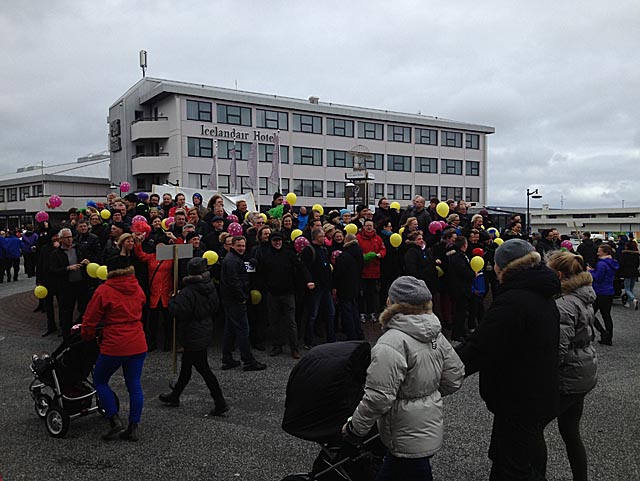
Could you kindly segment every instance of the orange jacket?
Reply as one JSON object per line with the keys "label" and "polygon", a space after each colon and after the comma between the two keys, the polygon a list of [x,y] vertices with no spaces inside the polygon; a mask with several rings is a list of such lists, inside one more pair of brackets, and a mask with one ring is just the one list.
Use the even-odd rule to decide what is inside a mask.
{"label": "orange jacket", "polygon": [[140,244],[136,244],[134,250],[137,257],[147,265],[150,285],[149,286],[149,298],[150,308],[163,307],[168,307],[169,299],[173,292],[173,260],[156,261],[156,254],[148,254],[143,251]]}

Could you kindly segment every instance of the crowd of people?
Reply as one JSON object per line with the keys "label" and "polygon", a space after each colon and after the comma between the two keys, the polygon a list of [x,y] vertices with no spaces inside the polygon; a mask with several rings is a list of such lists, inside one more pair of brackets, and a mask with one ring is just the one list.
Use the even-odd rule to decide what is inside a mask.
{"label": "crowd of people", "polygon": [[[543,429],[556,416],[576,481],[586,479],[586,456],[579,429],[584,397],[596,383],[594,328],[600,332],[602,344],[613,345],[611,310],[617,280],[624,278],[624,306],[638,310],[639,303],[633,293],[640,257],[635,239],[623,238],[617,243],[593,241],[587,232],[577,250],[553,228],[528,239],[517,214],[500,233],[485,209],[471,216],[464,201],[414,198],[412,204],[401,210],[382,197],[374,213],[368,206],[324,212],[323,206],[299,207],[277,192],[268,213],[249,211],[246,201],[238,201],[233,212],[225,211],[223,198],[215,194],[206,204],[199,193],[188,202],[184,195],[133,193],[121,198],[111,194],[102,208],[71,209],[60,227],[44,222],[2,239],[1,250],[8,281],[16,280],[22,255],[27,275],[49,290],[37,309],[46,313],[47,328],[43,335],[69,336],[73,325],[81,322],[84,336],[94,335],[96,325],[104,322],[103,344],[110,339],[98,360],[96,384],[111,422],[105,438],[136,439],[143,397],[139,382],[145,355],[158,349],[169,351],[175,341],[184,350],[179,381],[160,401],[177,407],[194,367],[204,377],[215,403],[212,415],[221,415],[229,409],[216,378],[208,365],[206,349],[213,341],[213,321],[223,322],[222,369],[264,370],[267,366],[253,352],[269,350],[270,357],[288,353],[294,360],[317,343],[364,339],[366,323],[381,322],[384,340],[375,347],[364,400],[345,429],[345,436],[358,440],[379,417],[386,423],[407,423],[413,416],[397,417],[388,409],[414,395],[431,400],[411,408],[428,410],[441,422],[441,402],[433,393],[451,394],[461,385],[461,376],[480,372],[480,392],[494,418],[490,456],[493,462],[492,479],[528,479],[531,472],[544,476],[546,462]],[[123,364],[133,409],[126,432],[108,395],[108,379]],[[389,433],[390,457],[423,460],[416,472],[431,472],[427,462],[442,442],[427,439],[419,450]],[[159,245],[191,244],[192,259],[179,259],[175,285],[173,260],[158,260]],[[415,389],[415,376],[408,374],[417,358],[430,366],[424,376],[439,381]],[[106,265],[109,277],[104,283],[88,273],[88,264]],[[432,345],[438,362],[408,352],[420,351],[422,343]],[[428,429],[422,435],[442,437],[442,429]],[[395,359],[389,351],[400,352],[403,345],[408,357]],[[178,319],[178,339],[173,339],[172,318]],[[55,321],[54,298],[59,302],[59,328]],[[407,334],[389,338],[391,329]],[[118,309],[115,298],[128,305]]]}

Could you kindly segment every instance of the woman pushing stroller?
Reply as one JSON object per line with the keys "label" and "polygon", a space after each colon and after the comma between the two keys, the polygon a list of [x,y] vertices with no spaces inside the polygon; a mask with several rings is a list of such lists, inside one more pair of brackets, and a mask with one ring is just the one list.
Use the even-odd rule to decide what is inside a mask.
{"label": "woman pushing stroller", "polygon": [[380,316],[383,333],[372,350],[372,360],[367,372],[364,395],[350,420],[343,428],[343,435],[346,442],[358,445],[370,431],[376,420],[383,444],[388,448],[377,481],[399,479],[408,480],[432,480],[430,459],[442,446],[444,429],[442,396],[454,393],[460,388],[464,377],[464,366],[446,338],[442,335],[440,322],[432,311],[432,295],[424,282],[408,275],[395,280],[389,290],[387,308]]}

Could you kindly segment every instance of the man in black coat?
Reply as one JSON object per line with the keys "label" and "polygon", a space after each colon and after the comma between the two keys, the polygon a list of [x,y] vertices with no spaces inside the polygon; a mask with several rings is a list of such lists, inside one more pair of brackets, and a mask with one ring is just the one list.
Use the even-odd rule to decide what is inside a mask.
{"label": "man in black coat", "polygon": [[425,235],[429,232],[428,227],[432,220],[431,216],[425,206],[426,201],[425,201],[424,197],[418,195],[414,199],[412,207],[408,209],[404,212],[400,221],[400,224],[404,224],[409,217],[416,217],[420,230],[422,230]]}
{"label": "man in black coat", "polygon": [[265,369],[266,365],[257,361],[251,351],[249,340],[249,326],[247,308],[247,303],[251,301],[249,275],[245,266],[244,257],[246,249],[246,238],[242,236],[233,237],[231,249],[222,262],[220,288],[221,295],[225,308],[225,324],[223,338],[223,347],[222,366],[223,370],[231,369],[239,366],[240,362],[233,359],[234,341],[234,333],[236,343],[240,351],[244,371],[256,371]]}
{"label": "man in black coat", "polygon": [[77,222],[75,241],[76,245],[83,251],[84,255],[90,262],[99,263],[101,259],[102,247],[98,236],[89,232],[89,226],[86,220],[82,219]]}
{"label": "man in black coat", "polygon": [[501,285],[501,292],[486,313],[483,321],[464,343],[456,349],[465,366],[465,376],[480,372],[480,394],[494,417],[489,457],[493,461],[490,480],[543,479],[546,463],[543,433],[544,427],[556,414],[558,398],[558,373],[559,315],[554,298],[560,290],[560,282],[556,274],[541,263],[540,255],[525,240],[513,239],[503,243],[495,252],[495,270]]}
{"label": "man in black coat", "polygon": [[59,318],[61,319],[61,312],[60,303],[57,286],[59,282],[51,272],[51,261],[52,253],[59,247],[58,236],[58,232],[52,228],[46,237],[49,241],[41,247],[36,270],[36,284],[44,286],[48,291],[47,296],[44,300],[44,311],[47,317],[47,330],[43,333],[42,338],[57,332],[54,310],[54,297],[58,297],[59,311]]}
{"label": "man in black coat", "polygon": [[356,236],[352,234],[347,234],[341,254],[337,256],[333,273],[333,292],[338,296],[343,331],[347,336],[347,340],[355,340],[364,339],[361,324],[359,320],[358,303],[359,290],[361,275],[364,264],[363,252],[359,244]]}
{"label": "man in black coat", "polygon": [[595,268],[596,264],[598,261],[597,252],[598,248],[595,244],[591,238],[591,232],[583,232],[583,239],[581,243],[577,248],[578,254],[582,256],[584,260],[585,264]]}
{"label": "man in black coat", "polygon": [[448,267],[445,273],[445,283],[448,294],[453,301],[453,326],[452,339],[456,341],[463,341],[467,333],[467,327],[466,323],[472,295],[471,290],[473,281],[476,276],[470,265],[469,259],[466,254],[468,247],[467,239],[463,236],[458,236],[455,241],[453,250],[448,258]]}
{"label": "man in black coat", "polygon": [[170,299],[168,308],[172,315],[176,317],[178,338],[184,350],[179,378],[171,392],[159,396],[160,401],[171,406],[177,407],[180,403],[180,396],[190,380],[193,366],[204,380],[216,405],[209,415],[219,416],[229,410],[216,377],[208,364],[207,348],[213,334],[213,317],[219,305],[217,293],[208,271],[207,261],[201,257],[194,257],[188,261],[188,274],[183,280],[184,286],[174,298]]}

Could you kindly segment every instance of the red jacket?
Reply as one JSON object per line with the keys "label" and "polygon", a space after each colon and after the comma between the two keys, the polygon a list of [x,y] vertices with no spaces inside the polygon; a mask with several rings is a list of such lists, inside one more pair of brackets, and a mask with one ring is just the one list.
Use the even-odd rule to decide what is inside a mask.
{"label": "red jacket", "polygon": [[156,254],[148,254],[143,251],[140,244],[135,244],[134,249],[136,256],[148,266],[148,273],[150,285],[149,287],[150,297],[150,308],[157,308],[161,301],[163,307],[167,308],[170,297],[173,292],[173,260],[156,261]]}
{"label": "red jacket", "polygon": [[81,327],[81,335],[83,339],[90,340],[95,338],[97,324],[104,324],[100,345],[100,353],[111,356],[127,356],[139,354],[147,351],[147,346],[141,320],[143,307],[146,301],[144,293],[140,287],[135,276],[131,274],[109,279],[97,288],[90,301],[85,311]]}
{"label": "red jacket", "polygon": [[376,254],[380,253],[380,258],[375,258],[369,261],[365,261],[362,273],[361,278],[366,279],[379,279],[381,276],[380,259],[385,257],[386,253],[386,248],[381,237],[377,235],[375,231],[369,234],[363,230],[357,234],[358,242],[362,250],[365,255],[370,252],[375,252]]}

